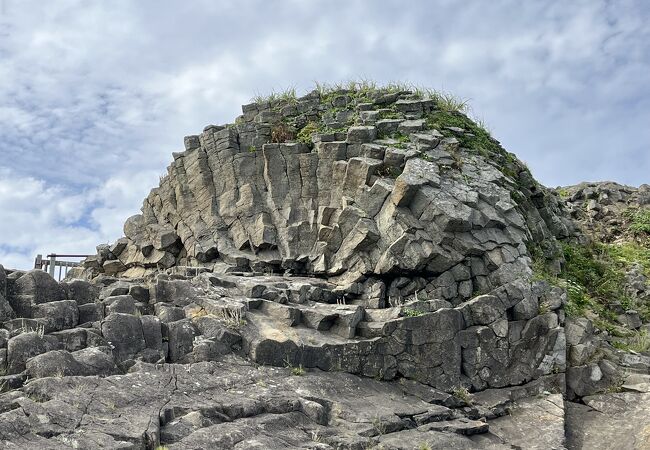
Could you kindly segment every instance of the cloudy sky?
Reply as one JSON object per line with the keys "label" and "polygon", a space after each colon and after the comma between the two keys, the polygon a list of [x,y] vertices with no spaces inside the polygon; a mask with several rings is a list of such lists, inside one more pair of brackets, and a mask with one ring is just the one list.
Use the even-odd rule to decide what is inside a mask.
{"label": "cloudy sky", "polygon": [[125,218],[138,212],[141,202],[171,160],[171,152],[181,150],[183,135],[199,133],[206,124],[231,122],[253,95],[292,86],[301,93],[310,90],[314,81],[332,82],[363,77],[383,82],[402,80],[451,92],[470,101],[474,116],[485,120],[496,138],[527,163],[540,181],[549,186],[573,184],[585,180],[613,180],[634,186],[650,181],[650,3],[645,0],[471,1],[290,0],[230,1],[64,1],[0,0],[0,262],[8,267],[30,268],[36,253],[93,252],[95,245],[119,238]]}

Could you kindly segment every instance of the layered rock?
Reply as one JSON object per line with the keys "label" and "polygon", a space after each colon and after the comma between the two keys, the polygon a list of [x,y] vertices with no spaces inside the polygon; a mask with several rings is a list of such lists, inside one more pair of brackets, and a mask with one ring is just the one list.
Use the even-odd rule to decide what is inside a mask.
{"label": "layered rock", "polygon": [[[234,125],[208,126],[201,135],[185,137],[186,151],[175,154],[167,175],[145,200],[141,213],[126,220],[124,237],[111,246],[98,247],[98,255],[84,262],[88,279],[102,273],[149,277],[160,269],[188,265],[218,272],[247,271],[283,272],[326,278],[330,284],[328,298],[310,298],[304,303],[273,294],[262,302],[219,300],[215,303],[272,317],[275,322],[254,321],[243,343],[251,358],[262,363],[280,365],[285,360],[327,370],[341,370],[389,379],[405,376],[446,390],[463,383],[476,390],[519,384],[565,368],[561,293],[548,291],[546,284],[531,282],[530,246],[545,251],[551,265],[560,266],[554,237],[567,237],[573,225],[562,217],[558,201],[535,182],[526,168],[491,139],[487,149],[470,145],[480,130],[455,127],[434,128],[442,116],[468,120],[461,114],[441,110],[435,100],[418,98],[409,92],[375,92],[361,99],[356,92],[341,91],[322,96],[315,92],[290,103],[244,105],[243,114]],[[300,331],[278,340],[277,329],[283,325],[302,331],[301,325],[334,336],[315,346],[305,344]],[[400,314],[384,308],[414,301],[422,317],[395,319]],[[538,316],[541,298],[552,297],[554,308]],[[328,306],[337,301],[354,304],[344,308],[344,315]],[[168,300],[177,308],[188,305],[172,295]],[[212,307],[198,297],[192,300],[203,308]],[[157,279],[157,289],[165,291],[167,281]],[[226,297],[252,294],[225,292]],[[302,142],[289,141],[296,134]]]}
{"label": "layered rock", "polygon": [[636,213],[650,210],[650,185],[644,184],[637,188],[612,182],[585,183],[556,189],[564,201],[571,216],[579,225],[585,234],[599,241],[606,242],[615,242],[633,239],[635,233],[629,227]]}
{"label": "layered rock", "polygon": [[[234,124],[206,127],[200,135],[185,137],[185,151],[175,154],[167,175],[143,202],[142,213],[126,220],[123,238],[103,246],[60,284],[43,272],[0,271],[0,388],[8,392],[0,396],[0,440],[43,448],[234,448],[561,448],[565,445],[563,392],[573,400],[609,389],[624,367],[633,368],[643,385],[646,356],[614,351],[609,359],[597,357],[604,346],[588,320],[565,323],[566,290],[534,275],[532,256],[552,273],[560,273],[564,260],[557,240],[582,238],[561,199],[536,182],[524,165],[461,113],[445,110],[440,102],[405,91],[340,91],[311,93],[303,98],[246,105]],[[591,196],[583,189],[570,195],[577,200]]]}
{"label": "layered rock", "polygon": [[[182,264],[212,268],[217,261],[239,269],[312,274],[338,279],[337,284],[351,283],[370,276],[426,276],[426,290],[445,289],[449,300],[466,300],[475,289],[485,291],[505,283],[495,269],[527,255],[525,243],[567,236],[571,225],[559,216],[557,202],[534,181],[525,167],[492,142],[501,153],[485,155],[485,149],[461,147],[460,142],[473,136],[470,131],[455,127],[440,131],[427,124],[439,113],[435,101],[413,99],[409,92],[388,97],[375,93],[374,103],[358,103],[345,91],[331,98],[321,98],[316,92],[297,100],[294,105],[255,104],[243,106],[244,113],[233,126],[208,126],[201,135],[185,137],[186,151],[175,154],[167,175],[143,202],[142,214],[129,218],[124,227],[125,236],[113,245],[100,247],[97,256],[86,261],[89,275],[104,272],[141,276],[153,270]],[[315,131],[304,142],[271,142],[275,130],[284,128]],[[454,282],[470,281],[453,289],[445,272],[469,272]],[[396,119],[377,119],[388,112]],[[333,105],[346,104],[343,112]],[[362,125],[349,127],[350,120]]]}

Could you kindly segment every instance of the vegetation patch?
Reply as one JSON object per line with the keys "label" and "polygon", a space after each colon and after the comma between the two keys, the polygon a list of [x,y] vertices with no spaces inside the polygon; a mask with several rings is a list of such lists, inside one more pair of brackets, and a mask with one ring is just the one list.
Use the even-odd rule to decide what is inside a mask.
{"label": "vegetation patch", "polygon": [[312,134],[319,132],[319,125],[315,122],[311,121],[300,130],[296,135],[298,142],[304,143],[309,145],[313,145]]}
{"label": "vegetation patch", "polygon": [[650,352],[650,335],[645,331],[637,331],[630,336],[621,340],[616,341],[611,344],[616,348],[626,351],[633,351],[639,353]]}
{"label": "vegetation patch", "polygon": [[635,235],[639,235],[645,237],[650,235],[650,209],[639,209],[641,210],[631,211],[628,213],[631,220],[629,228]]}
{"label": "vegetation patch", "polygon": [[378,176],[382,177],[386,177],[396,179],[400,174],[401,176],[402,171],[394,167],[386,166],[383,167],[376,172]]}
{"label": "vegetation patch", "polygon": [[297,102],[297,96],[295,88],[291,87],[280,91],[272,91],[267,94],[263,94],[257,93],[251,100],[252,102],[260,104],[269,103],[269,104],[280,103],[293,104]]}
{"label": "vegetation patch", "polygon": [[472,404],[472,401],[471,396],[467,388],[461,386],[456,388],[452,391],[452,395],[470,405]]}
{"label": "vegetation patch", "polygon": [[637,264],[644,268],[647,275],[650,271],[650,249],[635,243],[615,244],[593,243],[586,245],[563,243],[562,247],[565,264],[561,273],[557,275],[550,273],[542,260],[534,254],[533,261],[534,278],[546,280],[553,284],[567,288],[568,300],[565,310],[568,316],[584,316],[589,311],[597,316],[594,322],[596,326],[616,336],[626,336],[630,334],[617,323],[614,307],[636,310],[645,321],[650,320],[650,305],[635,298],[625,289],[627,272],[632,266]]}
{"label": "vegetation patch", "polygon": [[416,317],[424,315],[425,313],[426,312],[410,308],[405,308],[401,310],[401,315],[405,317]]}
{"label": "vegetation patch", "polygon": [[286,368],[290,370],[291,374],[295,376],[302,376],[306,374],[306,371],[302,364],[300,364],[297,366],[293,366],[287,357],[285,360],[285,364]]}
{"label": "vegetation patch", "polygon": [[284,122],[280,122],[271,127],[271,142],[276,143],[283,143],[295,140],[295,133],[289,125]]}

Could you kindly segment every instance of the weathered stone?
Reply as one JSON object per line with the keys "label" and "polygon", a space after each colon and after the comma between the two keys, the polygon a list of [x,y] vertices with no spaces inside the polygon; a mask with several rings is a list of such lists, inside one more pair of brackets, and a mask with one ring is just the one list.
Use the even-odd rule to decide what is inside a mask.
{"label": "weathered stone", "polygon": [[111,275],[117,274],[126,270],[128,268],[119,260],[111,260],[109,261],[105,261],[102,266],[104,273]]}
{"label": "weathered stone", "polygon": [[75,327],[79,322],[79,314],[77,302],[74,300],[62,300],[64,301],[49,302],[32,306],[32,317],[37,319],[41,317],[46,325],[45,332],[58,331]]}
{"label": "weathered stone", "polygon": [[115,359],[122,360],[132,359],[146,347],[142,326],[139,318],[133,315],[118,313],[114,313],[106,316],[101,325],[101,331],[103,336],[114,351]]}
{"label": "weathered stone", "polygon": [[98,287],[84,280],[72,280],[67,282],[61,283],[67,294],[67,298],[74,300],[80,305],[82,305],[94,302],[99,298],[99,291]]}
{"label": "weathered stone", "polygon": [[44,336],[36,332],[27,332],[9,339],[7,346],[7,374],[16,374],[25,370],[25,364],[28,359],[43,353],[53,350],[58,349],[60,345],[57,339],[51,336]]}
{"label": "weathered stone", "polygon": [[105,309],[103,303],[98,302],[96,303],[90,303],[79,305],[78,309],[79,315],[79,323],[82,324],[90,322],[94,322],[102,320],[105,316]]}
{"label": "weathered stone", "polygon": [[488,325],[503,317],[505,312],[503,304],[499,298],[491,295],[484,295],[475,298],[470,301],[463,304],[460,308],[463,314],[466,326],[479,325]]}
{"label": "weathered stone", "polygon": [[105,305],[105,314],[108,315],[112,313],[121,313],[133,315],[136,313],[135,301],[132,296],[128,295],[121,295],[117,296],[113,296],[105,298],[102,303]]}
{"label": "weathered stone", "polygon": [[166,333],[169,343],[169,362],[179,362],[188,354],[193,350],[194,339],[198,334],[196,329],[188,319],[166,323]]}
{"label": "weathered stone", "polygon": [[60,301],[65,299],[65,290],[48,274],[40,270],[33,270],[28,272],[13,283],[12,294],[8,299],[13,309],[19,317],[32,317],[32,310],[35,305],[50,302]]}
{"label": "weathered stone", "polygon": [[7,301],[2,293],[0,293],[0,322],[11,320],[17,317],[9,302]]}
{"label": "weathered stone", "polygon": [[347,143],[364,143],[373,141],[376,137],[376,128],[373,126],[356,126],[348,128],[347,139]]}

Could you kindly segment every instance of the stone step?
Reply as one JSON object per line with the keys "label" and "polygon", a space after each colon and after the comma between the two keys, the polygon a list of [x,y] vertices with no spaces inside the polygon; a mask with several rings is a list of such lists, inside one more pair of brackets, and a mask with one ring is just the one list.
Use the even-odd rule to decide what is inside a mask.
{"label": "stone step", "polygon": [[357,335],[361,337],[369,339],[379,337],[383,335],[384,325],[385,327],[385,322],[373,322],[361,321],[357,326]]}
{"label": "stone step", "polygon": [[326,305],[314,302],[303,304],[288,303],[282,304],[266,300],[253,301],[248,304],[255,305],[255,309],[281,322],[290,327],[294,327],[300,324],[318,331],[334,333],[344,338],[353,338],[357,333],[357,326],[364,315],[364,310],[358,305]]}

